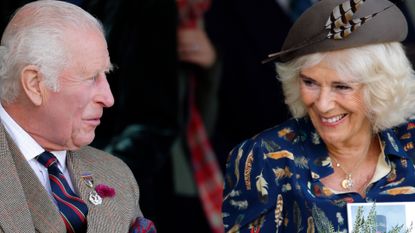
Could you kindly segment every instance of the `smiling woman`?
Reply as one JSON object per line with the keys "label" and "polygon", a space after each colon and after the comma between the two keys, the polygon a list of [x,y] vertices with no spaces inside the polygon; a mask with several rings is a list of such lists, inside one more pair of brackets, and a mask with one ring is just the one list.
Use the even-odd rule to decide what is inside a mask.
{"label": "smiling woman", "polygon": [[305,116],[307,112],[303,102],[300,97],[298,77],[305,75],[300,73],[304,69],[323,63],[337,73],[342,82],[351,85],[358,83],[363,84],[364,105],[368,108],[366,112],[374,125],[374,130],[377,131],[393,127],[406,121],[407,117],[414,113],[412,99],[407,97],[412,95],[413,85],[412,66],[406,56],[401,44],[396,42],[381,44],[371,45],[332,52],[318,53],[303,56],[285,63],[278,63],[277,68],[279,79],[284,87],[285,101],[289,107],[294,117],[299,118]]}
{"label": "smiling woman", "polygon": [[[415,156],[414,144],[415,138],[415,81],[414,71],[400,42],[406,37],[407,29],[405,18],[396,6],[386,0],[322,0],[314,5],[302,15],[290,30],[281,52],[271,54],[268,60],[277,60],[277,71],[282,84],[286,102],[294,118],[245,141],[233,149],[228,160],[223,205],[223,217],[226,231],[231,232],[348,232],[346,204],[350,202],[386,202],[415,201],[415,174],[413,160]],[[282,153],[291,156],[274,156]]]}
{"label": "smiling woman", "polygon": [[322,62],[312,67],[303,69],[301,73],[300,84],[300,92],[301,100],[305,105],[307,113],[320,136],[328,146],[339,143],[344,144],[353,144],[354,140],[360,140],[371,132],[371,126],[365,110],[366,108],[363,101],[363,93],[360,84],[347,84],[348,78],[340,78],[337,72]]}

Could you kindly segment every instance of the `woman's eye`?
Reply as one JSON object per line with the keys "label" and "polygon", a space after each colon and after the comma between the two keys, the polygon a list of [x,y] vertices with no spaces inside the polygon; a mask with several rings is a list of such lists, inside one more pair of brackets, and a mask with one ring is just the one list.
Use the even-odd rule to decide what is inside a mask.
{"label": "woman's eye", "polygon": [[335,88],[338,90],[349,90],[352,88],[350,86],[346,85],[335,85]]}
{"label": "woman's eye", "polygon": [[315,85],[315,82],[311,81],[313,80],[305,79],[303,77],[302,81],[306,87],[307,86],[310,87]]}

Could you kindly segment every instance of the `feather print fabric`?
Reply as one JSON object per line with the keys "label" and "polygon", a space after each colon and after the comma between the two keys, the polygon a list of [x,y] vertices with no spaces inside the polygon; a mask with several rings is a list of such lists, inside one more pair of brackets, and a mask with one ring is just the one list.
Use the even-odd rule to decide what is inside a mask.
{"label": "feather print fabric", "polygon": [[333,168],[328,156],[325,144],[320,138],[308,118],[293,119],[271,129],[265,131],[237,146],[231,153],[226,168],[226,180],[222,210],[226,232],[252,233],[267,232],[286,233],[347,232],[347,222],[346,203],[374,201],[378,202],[415,201],[415,172],[413,160],[415,156],[414,148],[404,146],[415,141],[415,120],[392,130],[386,130],[378,134],[383,146],[385,156],[380,159],[389,170],[376,181],[369,186],[366,199],[355,193],[337,193],[322,184],[319,180],[333,173]]}

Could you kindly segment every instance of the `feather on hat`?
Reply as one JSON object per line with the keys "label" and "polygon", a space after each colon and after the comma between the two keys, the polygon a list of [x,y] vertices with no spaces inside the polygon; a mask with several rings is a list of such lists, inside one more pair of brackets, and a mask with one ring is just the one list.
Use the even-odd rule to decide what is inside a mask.
{"label": "feather on hat", "polygon": [[264,63],[275,60],[285,62],[297,57],[318,52],[325,52],[348,48],[359,47],[364,45],[380,43],[397,41],[401,42],[406,38],[408,29],[407,23],[404,16],[397,6],[387,0],[322,0],[312,6],[301,15],[291,28],[287,36],[280,52],[271,54],[262,62]]}

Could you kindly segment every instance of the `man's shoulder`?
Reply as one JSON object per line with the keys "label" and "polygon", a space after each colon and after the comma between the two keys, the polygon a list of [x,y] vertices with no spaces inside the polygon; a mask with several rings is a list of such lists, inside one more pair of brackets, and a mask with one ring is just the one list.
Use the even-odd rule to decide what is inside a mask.
{"label": "man's shoulder", "polygon": [[105,177],[115,177],[124,180],[127,184],[127,180],[131,181],[134,187],[136,185],[136,181],[132,172],[130,168],[121,159],[102,150],[100,150],[90,146],[86,146],[76,151],[72,152],[72,160],[76,169],[85,169],[92,173],[96,176]]}
{"label": "man's shoulder", "polygon": [[79,157],[79,158],[82,162],[90,165],[91,166],[95,166],[113,168],[119,168],[124,169],[128,167],[121,159],[109,153],[99,149],[89,146],[85,146],[75,152]]}
{"label": "man's shoulder", "polygon": [[96,147],[89,146],[85,146],[76,151],[76,152],[80,154],[84,154],[88,156],[105,156],[114,157],[114,156],[108,153],[103,150],[95,148]]}

